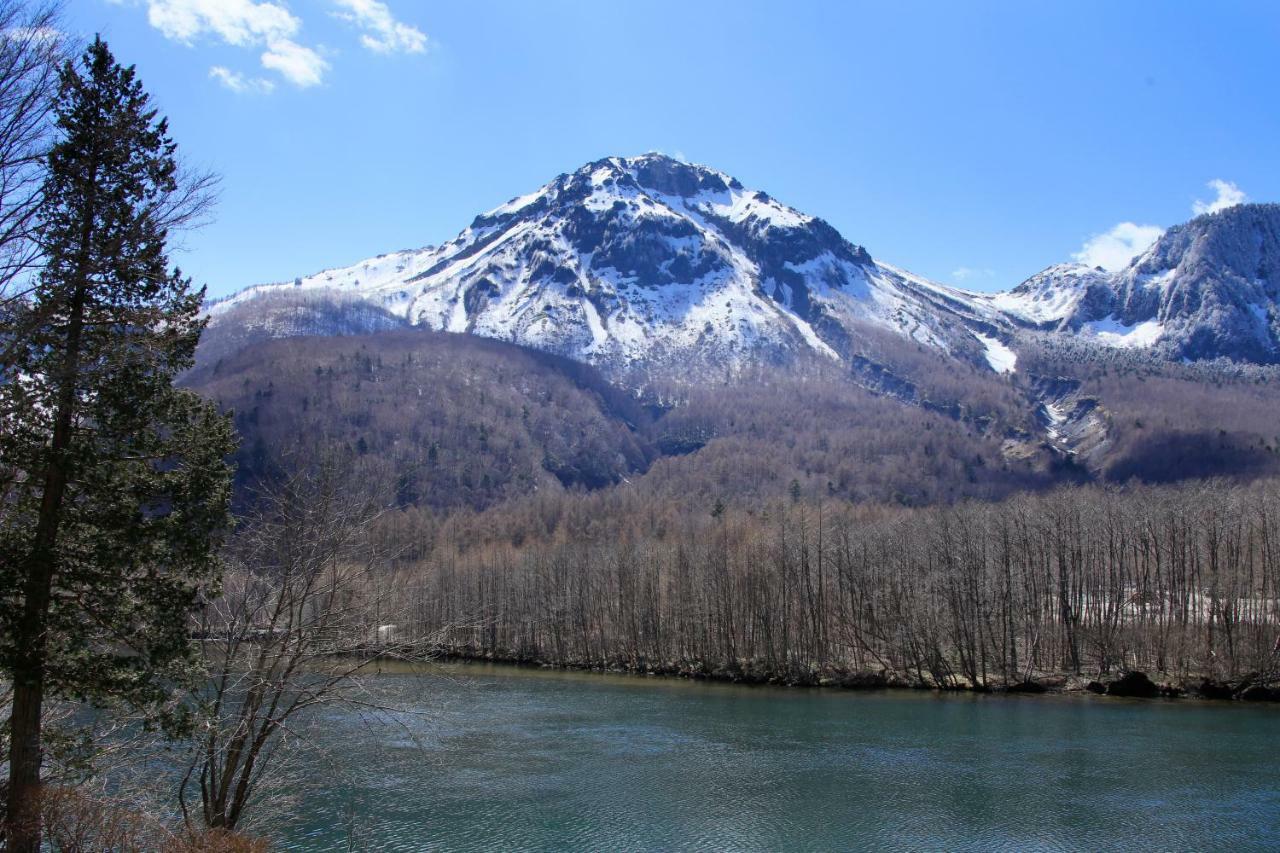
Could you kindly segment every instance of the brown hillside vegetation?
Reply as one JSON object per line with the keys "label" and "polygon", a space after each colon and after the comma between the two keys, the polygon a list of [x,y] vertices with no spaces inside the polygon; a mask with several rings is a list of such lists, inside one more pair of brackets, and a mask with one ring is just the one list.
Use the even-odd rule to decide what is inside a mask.
{"label": "brown hillside vegetation", "polygon": [[647,415],[641,407],[598,377],[592,369],[555,357],[481,338],[411,330],[359,337],[285,339],[254,345],[191,376],[189,382],[233,411],[243,441],[237,458],[241,486],[273,476],[292,454],[336,450],[350,460],[352,475],[362,482],[382,484],[388,503],[434,508],[485,507],[509,497],[557,487],[599,488],[646,468],[653,452],[636,430]]}
{"label": "brown hillside vegetation", "polygon": [[[488,339],[413,329],[367,336],[287,339],[259,343],[196,370],[187,383],[234,411],[243,442],[237,459],[242,487],[290,466],[286,458],[335,451],[351,460],[356,478],[386,486],[388,503],[442,510],[458,507],[482,509],[517,496],[552,490],[597,489],[629,481],[656,494],[696,494],[709,499],[763,500],[785,492],[795,480],[804,494],[917,505],[969,496],[994,497],[1055,482],[1055,459],[1047,450],[1007,459],[1001,447],[1009,430],[1025,436],[1026,415],[1012,407],[1017,394],[974,371],[973,386],[995,388],[981,416],[950,403],[922,405],[868,390],[838,368],[762,369],[711,385],[655,385],[643,396],[613,387],[589,366]],[[921,387],[937,378],[921,370]]]}
{"label": "brown hillside vegetation", "polygon": [[[1090,362],[1031,349],[1011,379],[895,339],[867,337],[864,357],[850,368],[822,362],[751,370],[707,381],[651,376],[640,393],[614,387],[593,368],[533,350],[478,337],[408,329],[351,337],[306,337],[260,342],[200,367],[187,382],[234,411],[242,442],[238,458],[241,489],[323,453],[345,456],[361,482],[380,484],[387,504],[446,512],[456,508],[485,509],[524,495],[628,485],[653,496],[758,504],[797,489],[807,497],[921,506],[979,496],[988,499],[1085,480],[1168,482],[1204,476],[1256,477],[1280,472],[1280,434],[1273,414],[1280,409],[1280,384],[1267,369],[1207,370],[1145,360]],[[1074,398],[1094,400],[1105,431],[1098,453],[1078,460],[1070,449],[1052,449],[1037,416],[1046,384],[1074,389]]]}
{"label": "brown hillside vegetation", "polygon": [[1156,359],[1141,353],[1058,342],[1059,350],[1028,342],[1021,361],[1028,385],[1038,379],[1076,386],[1079,397],[1098,400],[1105,418],[1109,445],[1106,455],[1099,460],[1094,474],[1111,481],[1175,482],[1179,480],[1216,476],[1245,479],[1280,474],[1280,369],[1225,362],[1178,364]]}

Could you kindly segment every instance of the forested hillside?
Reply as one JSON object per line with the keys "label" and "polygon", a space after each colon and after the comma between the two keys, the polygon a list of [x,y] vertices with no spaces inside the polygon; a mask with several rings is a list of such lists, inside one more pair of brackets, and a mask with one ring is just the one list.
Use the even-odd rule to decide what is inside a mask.
{"label": "forested hillside", "polygon": [[[806,370],[761,369],[700,387],[656,386],[641,395],[614,388],[589,367],[520,347],[471,336],[413,330],[364,336],[265,341],[193,372],[187,382],[233,411],[242,442],[237,458],[242,498],[258,483],[327,453],[350,460],[360,481],[381,484],[387,504],[439,509],[491,507],[507,499],[536,492],[625,486],[652,494],[754,503],[792,492],[858,501],[873,500],[918,505],[970,496],[993,497],[1057,482],[1061,458],[1034,443],[1034,423],[1011,405],[1017,394],[968,367],[971,386],[990,397],[979,412],[943,398],[908,401],[868,389],[832,366],[816,363]],[[1011,430],[1025,438],[1017,453],[1008,453],[1005,434]],[[944,384],[939,380],[922,372],[922,383]]]}
{"label": "forested hillside", "polygon": [[1171,363],[1140,352],[1103,349],[1057,339],[1052,347],[1037,342],[1024,349],[1024,386],[1030,396],[1053,408],[1045,420],[1046,431],[1062,433],[1056,444],[1091,470],[1095,477],[1111,482],[1166,482],[1219,475],[1246,479],[1280,473],[1280,369],[1221,361],[1184,364]]}
{"label": "forested hillside", "polygon": [[241,499],[249,499],[252,488],[331,453],[351,463],[351,474],[363,484],[374,484],[385,504],[436,509],[487,507],[507,498],[550,488],[601,488],[646,469],[654,453],[642,430],[649,413],[629,396],[609,386],[591,368],[550,355],[489,340],[414,329],[374,336],[288,339],[262,342],[195,372],[187,382],[235,412],[235,423],[242,439],[237,458]]}
{"label": "forested hillside", "polygon": [[628,488],[651,496],[753,505],[795,492],[808,497],[917,506],[1085,482],[1167,482],[1218,475],[1249,479],[1280,471],[1280,433],[1273,414],[1280,409],[1280,381],[1274,368],[1170,364],[1145,356],[1090,350],[1091,355],[1030,347],[1019,375],[1003,377],[885,335],[850,369],[819,359],[800,365],[729,371],[719,380],[694,385],[656,376],[641,390],[618,389],[588,365],[486,338],[413,328],[362,335],[264,340],[202,364],[185,381],[233,411],[242,442],[237,457],[241,501],[248,500],[253,487],[329,453],[350,461],[360,480],[379,485],[387,505],[443,511],[492,507],[512,498],[543,492]]}

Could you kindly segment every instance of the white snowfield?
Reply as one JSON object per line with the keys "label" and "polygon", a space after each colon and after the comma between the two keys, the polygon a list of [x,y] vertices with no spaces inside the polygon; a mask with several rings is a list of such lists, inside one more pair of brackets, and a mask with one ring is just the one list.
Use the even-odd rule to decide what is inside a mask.
{"label": "white snowfield", "polygon": [[1070,317],[1076,312],[1090,285],[1109,282],[1108,274],[1099,269],[1080,264],[1056,264],[1037,274],[1013,290],[986,296],[991,305],[1010,315],[1036,325],[1055,325]]}
{"label": "white snowfield", "polygon": [[1103,344],[1114,347],[1123,348],[1148,347],[1156,343],[1164,331],[1164,325],[1158,320],[1150,320],[1131,325],[1125,325],[1112,315],[1101,320],[1084,324],[1081,328],[1082,333]]}
{"label": "white snowfield", "polygon": [[1017,356],[1013,350],[996,338],[975,332],[974,335],[984,346],[986,360],[991,369],[998,373],[1011,373],[1016,370]]}

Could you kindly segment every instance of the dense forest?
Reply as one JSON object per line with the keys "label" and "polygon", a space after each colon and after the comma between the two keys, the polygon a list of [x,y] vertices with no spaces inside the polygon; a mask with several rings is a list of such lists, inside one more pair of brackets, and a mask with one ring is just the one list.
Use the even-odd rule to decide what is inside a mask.
{"label": "dense forest", "polygon": [[1128,670],[1143,670],[1181,689],[1211,682],[1266,683],[1280,673],[1280,491],[1273,480],[1244,485],[1213,481],[1180,486],[1072,487],[995,502],[970,501],[947,507],[903,508],[789,497],[748,510],[656,500],[635,492],[532,498],[472,517],[454,517],[429,529],[392,515],[370,516],[368,534],[388,557],[370,581],[378,597],[378,616],[405,642],[431,636],[448,653],[521,661],[793,683],[891,683],[941,687],[1011,687],[1062,675],[1097,680]]}
{"label": "dense forest", "polygon": [[654,452],[633,427],[648,415],[632,398],[608,385],[587,367],[552,356],[479,338],[407,330],[352,338],[302,338],[267,342],[228,357],[189,378],[191,385],[233,411],[242,442],[237,459],[241,486],[278,478],[295,453],[334,449],[352,461],[355,478],[384,485],[387,502],[443,510],[458,507],[484,508],[506,498],[547,488],[602,487],[646,468]]}

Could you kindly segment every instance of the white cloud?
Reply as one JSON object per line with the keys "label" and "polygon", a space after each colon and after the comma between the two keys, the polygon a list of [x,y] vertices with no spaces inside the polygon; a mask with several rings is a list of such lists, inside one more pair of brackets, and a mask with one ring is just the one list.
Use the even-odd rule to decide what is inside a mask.
{"label": "white cloud", "polygon": [[[282,4],[265,0],[146,0],[148,22],[166,37],[192,46],[200,37],[208,37],[236,47],[265,48],[259,59],[263,67],[278,73],[287,81],[301,88],[319,85],[330,65],[316,49],[302,45],[295,38],[303,23]],[[209,75],[233,91],[270,91],[274,86],[263,86],[270,81],[247,78],[241,73],[217,65]]]}
{"label": "white cloud", "polygon": [[1153,225],[1141,225],[1130,222],[1121,222],[1106,232],[1092,236],[1073,257],[1077,262],[1110,270],[1122,269],[1135,257],[1151,246],[1165,231],[1161,227]]}
{"label": "white cloud", "polygon": [[1208,213],[1212,213],[1247,202],[1249,197],[1236,185],[1232,182],[1219,179],[1213,179],[1206,185],[1216,192],[1216,198],[1210,202],[1195,200],[1192,205],[1192,211],[1196,216]]}
{"label": "white cloud", "polygon": [[964,281],[972,279],[987,278],[994,276],[994,270],[987,268],[974,268],[963,266],[952,271],[952,277],[959,281]]}
{"label": "white cloud", "polygon": [[[320,48],[304,45],[297,37],[303,22],[291,12],[284,0],[109,0],[114,3],[145,5],[149,24],[168,38],[191,46],[203,38],[242,48],[262,48],[260,59],[262,67],[280,74],[283,79],[300,88],[321,85],[330,66]],[[415,27],[397,20],[383,0],[330,0],[340,10],[333,14],[359,29],[361,43],[369,50],[380,53],[423,53],[427,47],[427,36]],[[248,77],[242,72],[219,65],[211,69],[210,76],[232,91],[265,93],[275,88],[265,79]]]}
{"label": "white cloud", "polygon": [[264,67],[278,72],[293,84],[303,88],[320,84],[329,65],[317,51],[288,39],[279,39],[269,43],[267,51],[262,54],[261,62]]}
{"label": "white cloud", "polygon": [[336,5],[344,10],[333,14],[362,30],[361,43],[368,49],[378,53],[421,53],[426,50],[427,37],[421,30],[397,20],[385,3],[378,0],[332,0]]}
{"label": "white cloud", "polygon": [[248,78],[241,73],[233,71],[223,66],[213,66],[209,73],[210,78],[217,80],[226,88],[238,94],[269,94],[274,90],[275,84],[270,80],[262,78]]}
{"label": "white cloud", "polygon": [[148,22],[168,38],[191,44],[199,35],[212,34],[228,44],[245,47],[291,37],[297,33],[302,23],[282,5],[270,2],[255,2],[251,0],[148,0]]}

